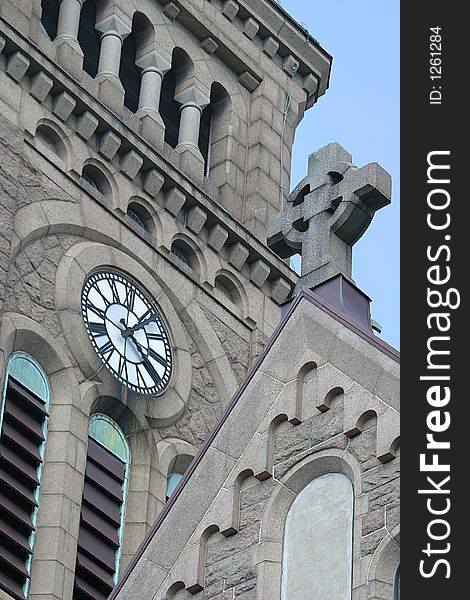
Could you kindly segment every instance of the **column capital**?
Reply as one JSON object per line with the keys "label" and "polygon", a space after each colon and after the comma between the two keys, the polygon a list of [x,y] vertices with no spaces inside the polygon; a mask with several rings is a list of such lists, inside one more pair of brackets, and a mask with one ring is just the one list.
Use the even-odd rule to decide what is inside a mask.
{"label": "column capital", "polygon": [[135,63],[137,67],[144,71],[149,70],[153,70],[163,75],[170,70],[171,66],[171,62],[157,51],[155,50],[151,50],[138,58]]}
{"label": "column capital", "polygon": [[103,19],[96,23],[95,29],[103,35],[108,34],[112,34],[116,35],[121,38],[122,42],[131,32],[131,26],[128,24],[116,14],[111,14]]}
{"label": "column capital", "polygon": [[210,98],[202,91],[194,85],[193,85],[177,93],[174,98],[177,103],[181,105],[182,108],[188,106],[193,106],[198,108],[202,111],[210,102]]}

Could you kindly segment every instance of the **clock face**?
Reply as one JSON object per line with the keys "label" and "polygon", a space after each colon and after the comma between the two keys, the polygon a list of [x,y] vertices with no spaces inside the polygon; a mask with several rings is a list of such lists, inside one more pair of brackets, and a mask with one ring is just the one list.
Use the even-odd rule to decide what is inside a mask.
{"label": "clock face", "polygon": [[153,301],[131,280],[121,274],[111,271],[99,271],[92,274],[85,283],[82,294],[82,313],[87,331],[93,345],[102,362],[121,383],[133,391],[141,395],[157,395],[162,393],[169,384],[172,371],[172,356],[167,332]]}

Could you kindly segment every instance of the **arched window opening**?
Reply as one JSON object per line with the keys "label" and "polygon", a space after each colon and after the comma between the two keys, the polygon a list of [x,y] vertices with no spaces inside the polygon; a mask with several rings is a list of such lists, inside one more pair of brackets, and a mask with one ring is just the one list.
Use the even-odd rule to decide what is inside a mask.
{"label": "arched window opening", "polygon": [[94,0],[86,0],[81,9],[78,33],[78,41],[84,55],[83,64],[83,69],[93,78],[97,75],[100,50],[100,34],[95,30],[96,16],[96,4]]}
{"label": "arched window opening", "polygon": [[149,21],[142,13],[136,12],[133,18],[131,34],[125,38],[122,47],[121,63],[119,76],[125,91],[124,103],[126,107],[134,113],[138,110],[141,83],[141,74],[136,65],[136,60],[138,53],[141,54],[153,36],[153,29]]}
{"label": "arched window opening", "polygon": [[59,3],[57,0],[41,0],[41,19],[40,23],[43,30],[50,39],[50,40],[54,40],[57,34],[60,1]]}
{"label": "arched window opening", "polygon": [[132,32],[124,41],[122,47],[122,53],[119,77],[123,86],[125,91],[124,104],[128,109],[134,113],[137,111],[140,91],[140,73],[135,64],[137,48],[135,37]]}
{"label": "arched window opening", "polygon": [[229,301],[239,307],[241,303],[241,297],[237,287],[232,280],[227,277],[223,275],[218,275],[215,280],[215,289],[219,291],[223,297],[229,300]]}
{"label": "arched window opening", "polygon": [[193,254],[192,249],[189,248],[187,244],[179,240],[172,243],[171,250],[172,254],[173,254],[181,261],[189,267],[192,268],[191,254]]}
{"label": "arched window opening", "polygon": [[145,217],[143,213],[143,209],[135,203],[129,205],[127,210],[127,214],[131,220],[144,230],[148,232],[149,228],[147,221],[148,217]]}
{"label": "arched window opening", "polygon": [[394,597],[393,595],[394,600],[400,600],[400,565],[399,565],[396,571],[394,583]]}
{"label": "arched window opening", "polygon": [[55,131],[48,127],[44,125],[40,125],[37,129],[35,134],[35,138],[44,146],[51,152],[60,158],[64,160],[66,152],[65,147],[59,135]]}
{"label": "arched window opening", "polygon": [[174,98],[177,86],[179,86],[186,80],[191,77],[193,70],[193,64],[186,52],[179,48],[175,48],[172,57],[172,69],[166,73],[163,79],[160,100],[159,112],[165,125],[165,140],[171,147],[176,148],[178,142],[180,123],[180,107]]}
{"label": "arched window opening", "polygon": [[193,459],[193,456],[187,455],[180,455],[174,458],[170,466],[170,470],[168,474],[167,479],[166,500],[168,500],[173,493]]}
{"label": "arched window opening", "polygon": [[122,431],[116,423],[104,414],[95,414],[90,419],[88,435],[88,445],[84,486],[82,502],[74,586],[74,600],[90,599],[105,600],[112,590],[118,579],[125,509],[125,505],[130,455],[128,443]]}
{"label": "arched window opening", "polygon": [[353,524],[353,490],[351,482],[345,475],[338,473],[328,473],[314,479],[298,494],[288,513],[285,526],[282,572],[281,600],[314,600],[350,600],[352,592],[352,546]]}
{"label": "arched window opening", "polygon": [[98,168],[90,164],[88,164],[83,167],[82,174],[82,178],[92,187],[101,194],[105,194],[109,186],[104,175]]}
{"label": "arched window opening", "polygon": [[0,588],[18,599],[26,598],[28,593],[32,553],[35,539],[35,532],[47,428],[50,393],[48,382],[43,370],[33,358],[26,354],[18,352],[11,356],[8,362],[0,416]]}
{"label": "arched window opening", "polygon": [[160,101],[159,111],[165,126],[165,134],[164,139],[171,147],[176,148],[178,143],[178,139],[180,120],[180,110],[178,105],[174,100],[176,85],[176,78],[174,73],[171,69],[165,75],[162,82],[161,96]]}
{"label": "arched window opening", "polygon": [[211,104],[210,104],[204,108],[202,112],[200,124],[200,128],[198,145],[205,162],[205,176],[208,176],[210,163],[210,149],[213,118],[213,110]]}

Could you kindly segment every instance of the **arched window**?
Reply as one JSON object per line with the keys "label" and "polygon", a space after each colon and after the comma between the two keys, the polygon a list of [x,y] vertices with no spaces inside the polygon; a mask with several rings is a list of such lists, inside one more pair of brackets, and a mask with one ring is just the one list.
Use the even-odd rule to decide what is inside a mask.
{"label": "arched window", "polygon": [[213,116],[212,104],[210,104],[204,108],[202,112],[200,124],[200,128],[198,145],[205,162],[205,175],[208,176],[210,163],[210,150]]}
{"label": "arched window", "polygon": [[125,91],[124,104],[129,110],[135,113],[138,108],[141,78],[140,73],[135,64],[137,47],[134,32],[124,39],[122,47],[122,53],[119,77],[123,86]]}
{"label": "arched window", "polygon": [[287,516],[285,527],[282,572],[282,600],[337,600],[350,600],[352,593],[352,539],[353,517],[353,489],[350,480],[344,475],[337,473],[328,473],[316,478],[301,491],[294,501]]}
{"label": "arched window", "polygon": [[127,214],[131,220],[135,223],[140,227],[146,231],[148,231],[148,227],[145,220],[138,209],[135,208],[130,206],[127,210]]}
{"label": "arched window", "polygon": [[192,265],[190,257],[192,252],[188,250],[187,245],[180,241],[172,242],[171,250],[172,254],[173,254],[181,261],[189,267],[192,268]]}
{"label": "arched window", "polygon": [[168,500],[176,488],[193,459],[193,456],[184,454],[178,456],[174,458],[171,464],[167,479],[166,499]]}
{"label": "arched window", "polygon": [[241,305],[241,298],[240,293],[237,288],[234,282],[228,277],[224,275],[218,275],[215,280],[215,289],[219,291],[223,297],[229,300],[233,304],[240,307]]}
{"label": "arched window", "polygon": [[97,167],[93,164],[88,163],[84,165],[82,172],[82,179],[93,188],[98,192],[104,196],[110,195],[111,189],[109,183],[104,173]]}
{"label": "arched window", "polygon": [[35,134],[35,138],[45,147],[51,152],[63,160],[66,158],[66,150],[65,146],[60,137],[54,130],[46,125],[39,125],[36,130]]}
{"label": "arched window", "polygon": [[57,34],[58,19],[60,2],[56,0],[41,0],[41,20],[40,22],[43,29],[47,35],[50,39],[50,40],[54,40]]}
{"label": "arched window", "polygon": [[83,600],[91,598],[95,600],[105,600],[117,582],[124,520],[126,492],[130,459],[129,447],[122,431],[114,421],[105,415],[97,414],[91,417],[89,425],[88,445],[84,487],[82,502],[74,587],[74,600]]}
{"label": "arched window", "polygon": [[180,118],[180,108],[174,99],[176,86],[176,78],[174,72],[170,69],[163,78],[160,101],[159,112],[165,125],[165,140],[171,147],[176,148],[178,141]]}
{"label": "arched window", "polygon": [[19,352],[12,355],[8,362],[0,418],[0,587],[17,599],[26,598],[28,592],[31,560],[34,542],[43,461],[48,421],[48,411],[50,399],[50,392],[46,375],[36,361],[28,355]]}
{"label": "arched window", "polygon": [[100,49],[100,34],[95,30],[96,16],[96,4],[94,0],[86,0],[83,5],[81,10],[78,33],[78,41],[84,55],[83,64],[83,69],[93,78],[96,76],[98,68]]}

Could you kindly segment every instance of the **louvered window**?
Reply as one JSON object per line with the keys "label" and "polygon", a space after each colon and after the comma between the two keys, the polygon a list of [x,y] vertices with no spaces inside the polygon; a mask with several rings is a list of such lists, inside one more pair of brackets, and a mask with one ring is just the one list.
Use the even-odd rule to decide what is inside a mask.
{"label": "louvered window", "polygon": [[9,360],[0,416],[1,431],[0,438],[0,587],[17,600],[23,600],[28,594],[31,560],[34,543],[40,484],[48,416],[49,390],[47,380],[42,370],[32,358],[22,353],[16,353]]}
{"label": "louvered window", "polygon": [[129,457],[129,450],[124,436],[116,423],[104,415],[94,415],[90,421],[87,458],[81,514],[74,588],[74,600],[106,600],[117,581],[124,516],[125,498]]}

